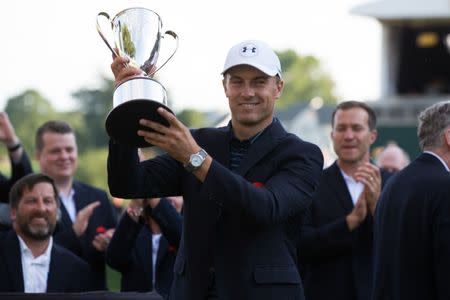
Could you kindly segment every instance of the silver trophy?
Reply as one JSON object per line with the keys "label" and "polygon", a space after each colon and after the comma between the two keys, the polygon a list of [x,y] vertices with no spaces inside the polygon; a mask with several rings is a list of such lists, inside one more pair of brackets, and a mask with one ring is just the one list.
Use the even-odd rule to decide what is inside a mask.
{"label": "silver trophy", "polygon": [[[139,147],[152,146],[137,134],[137,129],[150,130],[138,124],[140,118],[148,119],[168,126],[168,122],[156,112],[160,106],[173,113],[167,106],[167,94],[163,85],[151,77],[171,59],[178,47],[178,37],[174,31],[162,31],[162,22],[160,16],[153,11],[145,8],[136,7],[126,9],[118,13],[112,20],[106,12],[100,12],[97,16],[97,29],[99,34],[113,54],[117,56],[127,56],[130,60],[130,64],[141,69],[145,74],[140,76],[127,79],[117,85],[113,95],[113,108],[108,114],[105,126],[110,137],[119,143]],[[171,37],[174,41],[171,51],[167,52],[166,59],[157,67],[157,63],[161,46],[166,37]],[[102,19],[110,24],[111,29],[102,30]],[[109,43],[106,33],[110,34],[113,43]]]}

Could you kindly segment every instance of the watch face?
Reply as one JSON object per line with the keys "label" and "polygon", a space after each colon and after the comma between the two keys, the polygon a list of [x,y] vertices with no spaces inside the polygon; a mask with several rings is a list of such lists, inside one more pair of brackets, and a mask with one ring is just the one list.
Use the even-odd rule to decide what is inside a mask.
{"label": "watch face", "polygon": [[201,156],[199,155],[195,155],[192,157],[191,164],[195,167],[197,167],[201,165],[203,160]]}

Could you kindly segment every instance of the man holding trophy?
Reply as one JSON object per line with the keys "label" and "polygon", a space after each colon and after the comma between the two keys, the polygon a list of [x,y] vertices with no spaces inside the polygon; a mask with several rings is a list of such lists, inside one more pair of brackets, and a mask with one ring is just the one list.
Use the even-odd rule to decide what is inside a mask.
{"label": "man holding trophy", "polygon": [[[318,184],[323,164],[323,158],[319,148],[285,131],[280,122],[274,116],[274,104],[281,94],[284,86],[279,58],[265,42],[252,40],[239,43],[230,49],[223,70],[223,85],[231,112],[231,120],[227,127],[191,130],[178,120],[174,114],[162,107],[156,108],[156,112],[162,121],[150,117],[138,119],[139,129],[129,134],[143,139],[146,143],[160,147],[166,153],[151,159],[139,162],[137,144],[111,137],[108,160],[108,182],[110,191],[113,196],[125,198],[142,198],[180,195],[184,196],[183,231],[174,270],[174,280],[169,299],[304,299],[302,284],[296,265],[296,240],[299,235],[301,215],[309,204]],[[141,76],[145,70],[134,67],[133,58],[116,55],[111,66],[117,86]]]}

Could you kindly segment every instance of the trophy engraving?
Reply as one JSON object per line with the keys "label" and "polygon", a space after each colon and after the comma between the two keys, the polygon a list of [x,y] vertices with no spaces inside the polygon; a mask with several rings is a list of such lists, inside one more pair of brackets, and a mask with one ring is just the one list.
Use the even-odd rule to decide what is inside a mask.
{"label": "trophy engraving", "polygon": [[[140,118],[148,119],[168,126],[167,121],[160,116],[156,111],[160,106],[173,113],[171,109],[167,107],[167,94],[163,85],[151,77],[173,57],[178,47],[178,36],[172,30],[162,31],[162,20],[157,13],[149,9],[138,7],[124,9],[111,19],[107,12],[100,12],[97,16],[97,32],[114,55],[119,56],[127,56],[130,60],[129,64],[142,70],[145,75],[129,78],[119,83],[116,87],[113,94],[113,109],[109,112],[105,124],[106,129],[110,137],[117,142],[138,147],[145,147],[152,146],[136,133],[140,129],[149,130],[138,123]],[[175,43],[166,58],[157,66],[161,48],[167,45],[166,37],[172,38]],[[101,19],[106,19],[111,26],[108,30],[112,35],[113,43],[109,41],[100,23]]]}

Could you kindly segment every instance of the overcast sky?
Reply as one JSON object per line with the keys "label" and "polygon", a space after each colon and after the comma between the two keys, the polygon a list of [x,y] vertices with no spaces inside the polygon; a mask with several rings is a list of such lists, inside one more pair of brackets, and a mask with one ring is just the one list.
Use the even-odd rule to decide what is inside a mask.
{"label": "overcast sky", "polygon": [[97,33],[95,24],[96,16],[102,10],[113,16],[121,10],[132,6],[142,6],[156,11],[163,19],[163,30],[173,30],[179,35],[180,41],[177,53],[157,74],[160,81],[171,93],[173,107],[176,111],[187,107],[200,110],[227,110],[227,101],[223,94],[220,74],[227,51],[233,45],[245,39],[262,39],[279,52],[289,48],[302,55],[310,54],[319,58],[336,83],[338,96],[342,99],[375,99],[379,94],[380,25],[376,20],[350,14],[350,9],[368,1],[358,0],[322,0],[300,1],[285,0],[269,1],[262,0],[192,1],[155,0],[151,1],[99,0],[92,1],[30,0],[0,1],[0,26],[2,30],[0,48],[2,70],[0,77],[0,105],[2,110],[7,99],[20,93],[28,88],[36,89],[49,99],[56,108],[61,110],[73,108],[74,102],[70,94],[83,87],[94,88],[99,87],[99,77],[104,76],[112,78],[110,68],[111,54]]}

